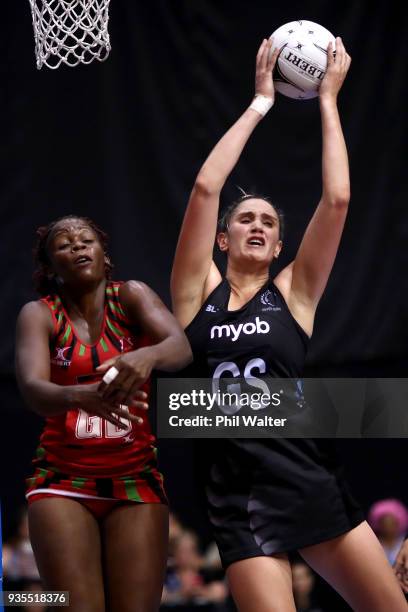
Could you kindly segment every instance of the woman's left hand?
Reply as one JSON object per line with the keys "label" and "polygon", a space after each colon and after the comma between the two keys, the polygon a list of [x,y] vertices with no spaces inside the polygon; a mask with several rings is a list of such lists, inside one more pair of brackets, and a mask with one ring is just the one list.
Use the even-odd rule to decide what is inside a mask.
{"label": "woman's left hand", "polygon": [[330,97],[336,99],[345,79],[351,63],[351,58],[346,51],[341,38],[337,36],[336,41],[336,50],[334,55],[333,51],[333,47],[332,43],[329,43],[327,51],[327,67],[326,72],[319,89],[319,98]]}
{"label": "woman's left hand", "polygon": [[97,368],[97,372],[106,373],[112,366],[117,369],[118,373],[112,381],[108,383],[102,380],[99,387],[99,392],[104,401],[114,400],[119,403],[126,405],[149,377],[155,364],[154,351],[152,347],[142,347],[142,348],[123,354],[118,357],[110,359]]}

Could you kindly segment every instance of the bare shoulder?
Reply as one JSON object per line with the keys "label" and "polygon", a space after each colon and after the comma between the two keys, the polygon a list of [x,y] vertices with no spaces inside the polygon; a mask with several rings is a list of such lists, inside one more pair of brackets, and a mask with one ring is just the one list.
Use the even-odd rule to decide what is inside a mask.
{"label": "bare shoulder", "polygon": [[125,306],[137,303],[141,305],[145,302],[151,300],[155,300],[160,301],[160,299],[156,293],[144,282],[137,280],[129,280],[122,284],[119,289],[119,295],[121,300]]}
{"label": "bare shoulder", "polygon": [[119,292],[120,301],[130,321],[136,324],[142,324],[153,317],[162,316],[167,313],[170,314],[168,309],[158,295],[145,283],[137,280],[129,280],[121,285]]}
{"label": "bare shoulder", "polygon": [[292,261],[289,265],[284,268],[274,279],[274,284],[276,285],[283,296],[286,302],[288,302],[290,298],[291,292],[293,271],[294,261]]}
{"label": "bare shoulder", "polygon": [[274,280],[275,285],[277,286],[283,297],[291,314],[300,326],[308,336],[310,338],[313,332],[314,317],[315,309],[310,308],[310,306],[298,299],[292,288],[292,282],[294,262],[292,262],[280,272]]}
{"label": "bare shoulder", "polygon": [[185,329],[195,317],[204,303],[217,286],[221,283],[222,277],[215,263],[213,261],[206,279],[201,293],[194,296],[185,296],[177,299],[173,293],[173,311],[182,328]]}
{"label": "bare shoulder", "polygon": [[43,325],[49,327],[51,331],[53,328],[53,321],[52,316],[50,310],[45,303],[39,300],[31,301],[25,304],[21,309],[18,318],[18,323],[21,325],[26,325],[34,323]]}

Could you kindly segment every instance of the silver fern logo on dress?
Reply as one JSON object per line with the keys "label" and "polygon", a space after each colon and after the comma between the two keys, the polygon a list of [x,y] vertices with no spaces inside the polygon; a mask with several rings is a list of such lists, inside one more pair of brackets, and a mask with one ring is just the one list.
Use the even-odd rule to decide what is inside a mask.
{"label": "silver fern logo on dress", "polygon": [[261,312],[272,311],[281,311],[281,307],[277,306],[276,303],[276,294],[269,290],[269,289],[263,293],[260,297],[260,301],[264,306],[264,308],[260,309],[263,311]]}

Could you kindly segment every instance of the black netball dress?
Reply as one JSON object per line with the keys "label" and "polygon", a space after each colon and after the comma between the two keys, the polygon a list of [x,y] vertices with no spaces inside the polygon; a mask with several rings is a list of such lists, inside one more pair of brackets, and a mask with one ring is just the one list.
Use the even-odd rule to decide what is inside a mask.
{"label": "black netball dress", "polygon": [[[359,524],[364,519],[344,480],[331,440],[291,439],[276,438],[238,439],[200,440],[198,446],[201,468],[201,475],[204,479],[209,515],[224,566],[242,559],[296,550],[341,535]],[[231,287],[225,278],[208,298],[185,331],[193,349],[194,361],[184,375],[191,377],[218,377],[224,373],[239,373],[244,379],[249,371],[258,377],[300,378],[302,374],[308,343],[308,337],[290,313],[285,301],[272,280],[268,281],[246,305],[235,311],[228,310]]]}

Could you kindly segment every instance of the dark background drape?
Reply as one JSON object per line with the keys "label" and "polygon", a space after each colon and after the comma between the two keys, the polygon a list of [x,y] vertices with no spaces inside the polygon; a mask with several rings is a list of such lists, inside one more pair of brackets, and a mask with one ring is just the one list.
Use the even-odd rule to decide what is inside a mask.
{"label": "dark background drape", "polygon": [[[408,336],[407,306],[408,288],[406,271],[408,262],[407,159],[408,127],[406,105],[408,58],[406,50],[408,9],[393,1],[382,3],[367,1],[271,3],[258,0],[249,3],[238,0],[112,0],[109,25],[113,49],[109,60],[85,67],[36,70],[29,2],[13,1],[2,7],[1,69],[2,177],[0,187],[2,214],[1,260],[2,265],[0,313],[3,331],[0,345],[2,484],[3,521],[7,531],[12,525],[16,506],[23,500],[23,485],[42,420],[24,410],[15,386],[13,368],[13,339],[15,319],[22,304],[35,297],[31,287],[31,252],[35,228],[69,212],[89,216],[109,231],[116,278],[144,280],[169,303],[169,275],[179,228],[194,177],[212,146],[249,103],[253,94],[254,60],[260,40],[286,21],[303,18],[316,21],[342,37],[354,61],[338,101],[351,163],[352,203],[338,257],[318,314],[308,361],[308,375],[406,377]],[[255,132],[223,192],[223,204],[238,195],[236,185],[266,194],[285,211],[287,231],[280,267],[291,261],[321,193],[321,143],[318,101],[298,102],[278,96],[276,105]],[[405,440],[355,440],[340,442],[351,482],[365,510],[378,497],[397,496],[408,502],[405,464],[408,450]],[[189,442],[173,441],[161,442],[162,467],[167,475],[170,500],[182,518],[208,536],[201,510],[190,503],[193,492]]]}

